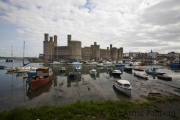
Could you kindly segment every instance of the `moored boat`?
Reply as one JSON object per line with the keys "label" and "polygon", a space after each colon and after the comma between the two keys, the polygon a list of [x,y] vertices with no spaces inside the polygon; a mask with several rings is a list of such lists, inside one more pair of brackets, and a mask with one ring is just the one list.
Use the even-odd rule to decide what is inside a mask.
{"label": "moored boat", "polygon": [[61,62],[53,60],[54,61],[47,63],[50,64],[61,64]]}
{"label": "moored boat", "polygon": [[82,68],[79,64],[76,68],[76,70],[81,70]]}
{"label": "moored boat", "polygon": [[120,76],[121,75],[121,71],[119,70],[113,70],[109,72],[111,73],[109,74],[114,75],[119,75]]}
{"label": "moored boat", "polygon": [[138,77],[140,77],[144,79],[148,80],[148,76],[149,77],[147,73],[145,72],[138,71],[134,71],[134,75]]}
{"label": "moored boat", "polygon": [[66,70],[66,68],[64,67],[60,67],[60,72],[65,72]]}
{"label": "moored boat", "polygon": [[141,65],[141,62],[131,62],[130,61],[129,66],[137,66]]}
{"label": "moored boat", "polygon": [[47,67],[42,67],[44,68],[40,68],[36,69],[36,76],[32,77],[29,81],[29,90],[32,90],[40,87],[46,84],[50,81],[52,80],[52,75],[53,73],[51,68]]}
{"label": "moored boat", "polygon": [[3,69],[6,70],[8,71],[6,72],[15,72],[16,71],[18,67],[7,67]]}
{"label": "moored boat", "polygon": [[76,65],[83,64],[78,61],[74,60],[70,62],[69,61],[68,65]]}
{"label": "moored boat", "polygon": [[126,65],[124,64],[117,64],[114,66],[119,67],[124,67]]}
{"label": "moored boat", "polygon": [[95,66],[100,67],[104,67],[104,64],[103,63],[99,63]]}
{"label": "moored boat", "polygon": [[103,64],[107,66],[112,66],[112,62],[108,61],[103,61]]}
{"label": "moored boat", "polygon": [[38,68],[32,67],[31,67],[30,71],[27,72],[28,76],[32,76],[36,75],[36,69]]}
{"label": "moored boat", "polygon": [[131,96],[131,89],[132,89],[129,81],[127,80],[118,80],[114,82],[114,84],[115,88],[119,90],[121,92],[129,96]]}
{"label": "moored boat", "polygon": [[126,72],[132,72],[132,69],[134,68],[123,67],[123,70]]}
{"label": "moored boat", "polygon": [[97,74],[97,71],[94,69],[93,69],[89,71],[90,74],[95,75]]}
{"label": "moored boat", "polygon": [[77,73],[75,72],[69,72],[69,77],[74,78],[78,77],[77,76]]}
{"label": "moored boat", "polygon": [[94,61],[89,61],[85,63],[87,64],[85,65],[97,65],[98,63]]}
{"label": "moored boat", "polygon": [[136,71],[144,71],[144,69],[142,68],[132,68]]}
{"label": "moored boat", "polygon": [[157,73],[156,68],[154,68],[151,70],[147,69],[146,72],[147,74],[154,75],[162,75],[166,73],[162,72],[158,72]]}
{"label": "moored boat", "polygon": [[168,76],[161,75],[157,75],[157,78],[162,80],[171,81],[172,81],[172,77]]}
{"label": "moored boat", "polygon": [[27,72],[31,70],[31,67],[29,66],[25,66],[17,68],[16,72],[20,73],[21,72]]}
{"label": "moored boat", "polygon": [[5,66],[0,65],[0,69],[5,69],[7,67]]}

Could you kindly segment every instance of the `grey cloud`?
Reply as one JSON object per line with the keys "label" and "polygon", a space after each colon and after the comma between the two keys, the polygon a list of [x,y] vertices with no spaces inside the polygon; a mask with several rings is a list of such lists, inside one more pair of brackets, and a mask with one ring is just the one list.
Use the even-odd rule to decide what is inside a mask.
{"label": "grey cloud", "polygon": [[140,15],[142,17],[141,22],[143,23],[147,23],[155,25],[161,25],[174,24],[179,22],[180,20],[180,8],[179,4],[180,6],[180,1],[178,0],[164,0],[166,1],[161,1],[158,3],[145,9]]}

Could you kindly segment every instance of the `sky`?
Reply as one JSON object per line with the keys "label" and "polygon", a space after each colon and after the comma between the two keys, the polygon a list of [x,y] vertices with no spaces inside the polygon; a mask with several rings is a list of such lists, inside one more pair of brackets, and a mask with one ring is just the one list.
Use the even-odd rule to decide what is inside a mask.
{"label": "sky", "polygon": [[44,34],[47,33],[51,36],[58,35],[58,46],[67,46],[67,37],[68,33],[72,36],[72,40],[77,40],[82,42],[82,47],[86,47],[91,45],[95,42],[100,45],[100,49],[107,49],[112,43],[112,46],[118,48],[123,47],[124,53],[133,52],[149,52],[151,51],[161,53],[175,52],[180,53],[180,0],[42,0],[0,0],[0,56],[6,57],[10,56],[23,57],[23,52],[24,42],[25,40],[25,57],[37,57],[43,53],[43,48]]}

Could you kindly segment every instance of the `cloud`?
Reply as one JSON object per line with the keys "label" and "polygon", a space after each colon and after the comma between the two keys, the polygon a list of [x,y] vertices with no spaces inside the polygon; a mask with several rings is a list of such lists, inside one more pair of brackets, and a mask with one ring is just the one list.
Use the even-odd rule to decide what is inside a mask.
{"label": "cloud", "polygon": [[[0,29],[0,31],[9,31],[9,33],[2,36],[0,38],[2,45],[6,45],[8,41],[16,45],[22,46],[23,41],[26,41],[30,48],[32,47],[33,56],[38,56],[38,54],[43,52],[43,47],[44,33],[48,33],[52,37],[55,33],[58,37],[58,46],[67,46],[67,35],[71,34],[73,40],[80,40],[82,43],[82,47],[89,46],[95,42],[99,43],[101,48],[105,49],[111,45],[112,43],[113,47],[124,47],[124,52],[133,52],[149,51],[150,49],[154,49],[158,52],[170,51],[180,51],[180,45],[176,43],[180,42],[180,14],[179,16],[180,10],[179,1],[175,0],[128,0],[124,1],[110,0],[112,1],[106,0],[102,1],[94,0],[68,0],[64,1],[54,0],[46,0],[42,1],[32,0],[15,0],[9,0],[5,2],[0,0],[0,19],[1,25],[14,26],[16,27],[14,31],[10,30],[5,27]],[[5,36],[5,35],[14,36],[10,38]],[[21,55],[17,53],[19,56]]]}

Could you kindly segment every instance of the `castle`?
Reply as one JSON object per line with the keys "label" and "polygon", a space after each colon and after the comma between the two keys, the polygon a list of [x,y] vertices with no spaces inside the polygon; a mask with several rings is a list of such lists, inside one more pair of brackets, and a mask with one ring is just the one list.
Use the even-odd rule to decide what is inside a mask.
{"label": "castle", "polygon": [[49,60],[58,60],[62,59],[69,60],[75,59],[80,60],[87,60],[91,59],[98,60],[102,58],[103,59],[107,59],[118,60],[123,58],[123,49],[121,46],[119,49],[114,47],[113,48],[111,43],[110,46],[110,50],[108,46],[107,49],[100,49],[100,45],[97,45],[96,41],[95,43],[94,41],[94,45],[92,45],[89,47],[84,47],[84,49],[81,45],[81,41],[79,41],[71,40],[71,35],[67,35],[67,46],[57,46],[57,37],[58,36],[54,35],[54,41],[52,36],[51,38],[50,36],[50,40],[48,40],[49,38],[49,34],[45,33],[44,35],[43,48],[43,58]]}

